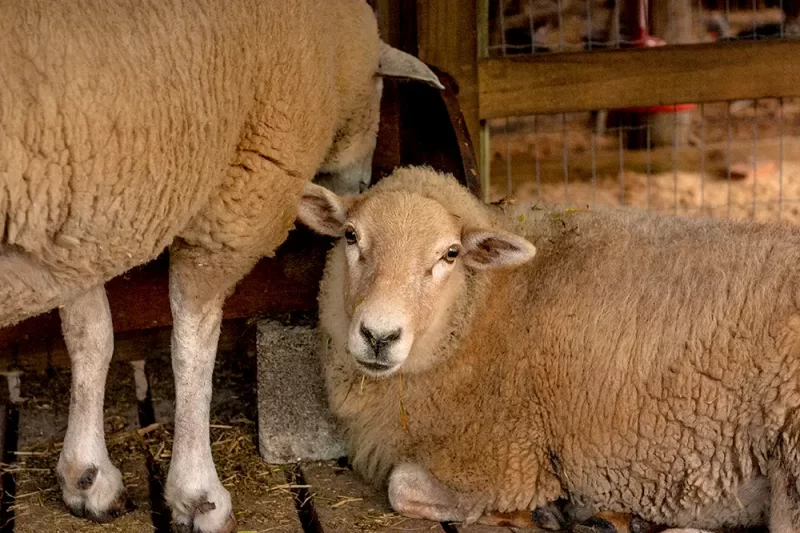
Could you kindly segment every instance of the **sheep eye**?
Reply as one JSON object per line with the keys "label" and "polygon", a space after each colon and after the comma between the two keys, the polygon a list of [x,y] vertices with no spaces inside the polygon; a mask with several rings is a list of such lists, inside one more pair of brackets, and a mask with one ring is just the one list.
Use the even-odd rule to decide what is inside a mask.
{"label": "sheep eye", "polygon": [[453,263],[458,256],[459,252],[458,248],[454,247],[450,247],[442,258],[448,263]]}
{"label": "sheep eye", "polygon": [[357,241],[357,235],[353,227],[347,227],[345,230],[344,235],[346,242],[351,245],[356,243]]}

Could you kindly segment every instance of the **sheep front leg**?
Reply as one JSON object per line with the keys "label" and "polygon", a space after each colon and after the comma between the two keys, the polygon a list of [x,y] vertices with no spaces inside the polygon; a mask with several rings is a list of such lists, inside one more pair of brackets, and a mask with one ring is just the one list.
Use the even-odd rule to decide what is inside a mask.
{"label": "sheep front leg", "polygon": [[[230,494],[220,483],[212,456],[209,427],[213,371],[221,323],[223,303],[228,291],[238,279],[239,275],[233,275],[211,257],[206,257],[203,251],[188,247],[174,246],[170,251],[170,302],[173,316],[172,359],[175,387],[174,443],[165,494],[171,508],[177,532],[228,533],[236,531],[236,522],[233,515]],[[236,271],[247,272],[249,265]]]}
{"label": "sheep front leg", "polygon": [[486,511],[485,501],[480,495],[460,493],[449,488],[435,478],[429,470],[417,464],[405,463],[395,467],[390,474],[388,492],[389,501],[393,509],[404,516],[441,522],[478,523],[483,525],[526,528],[534,525],[543,530],[560,530],[564,528],[564,518],[556,505],[549,505],[538,508],[533,512],[525,511],[506,513]]}
{"label": "sheep front leg", "polygon": [[61,454],[56,469],[64,501],[72,513],[99,522],[108,522],[121,513],[126,497],[120,472],[109,460],[104,437],[103,407],[105,383],[113,350],[113,330],[110,311],[104,287],[99,285],[83,293],[62,307],[60,313],[63,334],[71,360],[72,380],[68,425]]}
{"label": "sheep front leg", "polygon": [[483,515],[484,509],[479,497],[459,493],[447,487],[438,480],[425,468],[417,464],[405,463],[394,467],[389,477],[388,498],[393,509],[404,516],[441,522],[448,522],[475,523]]}

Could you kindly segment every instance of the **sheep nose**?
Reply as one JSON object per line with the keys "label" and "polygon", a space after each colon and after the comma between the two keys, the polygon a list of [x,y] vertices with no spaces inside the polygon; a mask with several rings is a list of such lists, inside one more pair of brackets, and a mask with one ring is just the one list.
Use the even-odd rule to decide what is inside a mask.
{"label": "sheep nose", "polygon": [[402,334],[402,329],[399,328],[386,333],[378,333],[375,331],[368,328],[362,323],[360,326],[360,333],[374,352],[376,359],[381,359],[385,354],[386,349],[398,340],[399,340]]}

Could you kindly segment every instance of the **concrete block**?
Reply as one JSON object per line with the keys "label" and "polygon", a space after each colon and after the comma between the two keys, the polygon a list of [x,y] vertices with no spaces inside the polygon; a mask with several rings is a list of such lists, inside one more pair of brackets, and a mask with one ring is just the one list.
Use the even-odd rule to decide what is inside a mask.
{"label": "concrete block", "polygon": [[293,315],[282,319],[270,318],[261,320],[257,327],[259,446],[261,455],[266,462],[280,464],[308,460],[322,460],[335,459],[346,455],[346,447],[327,405],[321,365],[317,352],[319,342],[314,320],[306,316]]}

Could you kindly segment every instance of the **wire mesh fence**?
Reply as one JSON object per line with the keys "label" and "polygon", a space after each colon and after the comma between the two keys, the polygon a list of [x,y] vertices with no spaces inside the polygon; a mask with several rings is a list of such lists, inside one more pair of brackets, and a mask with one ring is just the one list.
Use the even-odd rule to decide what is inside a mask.
{"label": "wire mesh fence", "polygon": [[[788,220],[800,223],[800,99],[766,99],[698,105],[689,111],[665,114],[666,120],[672,121],[673,143],[654,144],[652,119],[636,126],[621,121],[601,133],[597,132],[595,116],[585,113],[524,117],[491,121],[491,202],[506,198],[550,204],[566,204],[579,207],[626,206],[650,209],[661,213],[696,214],[765,220]],[[678,144],[679,131],[685,124],[680,113],[688,115],[688,143]]]}
{"label": "wire mesh fence", "polygon": [[641,44],[637,31],[642,20],[670,44],[681,44],[730,40],[754,40],[796,37],[800,35],[798,20],[800,13],[800,2],[793,0],[718,0],[653,0],[654,13],[650,13],[646,5],[639,5],[639,0],[489,0],[489,54],[494,57],[521,54],[573,51],[585,51],[636,46]]}
{"label": "wire mesh fence", "polygon": [[[566,204],[579,207],[608,206],[631,206],[667,213],[800,222],[800,98],[779,98],[674,106],[495,119],[488,122],[491,155],[489,200],[510,198],[547,204]],[[569,51],[584,51],[647,45],[653,13],[647,13],[645,2],[612,0],[491,0],[490,5],[489,57]],[[681,43],[706,42],[734,39],[791,39],[796,33],[799,2],[754,0],[736,1],[667,0],[659,3],[660,32]]]}

